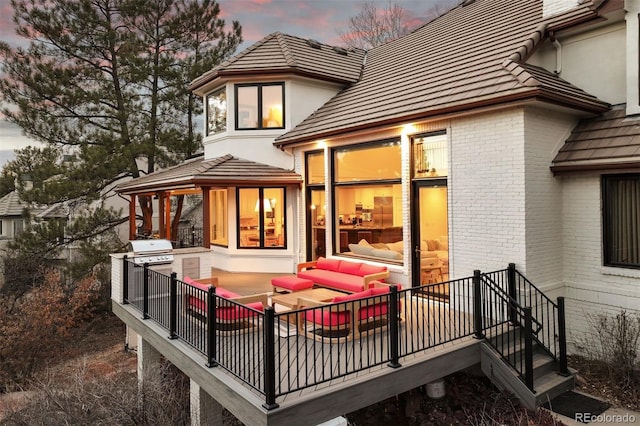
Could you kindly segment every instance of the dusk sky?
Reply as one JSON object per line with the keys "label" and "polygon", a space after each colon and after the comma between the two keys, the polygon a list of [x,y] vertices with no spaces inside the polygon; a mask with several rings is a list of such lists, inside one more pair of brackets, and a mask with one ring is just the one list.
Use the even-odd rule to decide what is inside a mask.
{"label": "dusk sky", "polygon": [[[356,15],[364,2],[360,0],[220,0],[221,16],[229,23],[233,20],[238,20],[242,27],[244,42],[240,47],[239,52],[272,32],[278,31],[296,36],[315,39],[321,42],[339,46],[341,42],[337,29],[347,29],[349,18]],[[412,29],[417,27],[458,2],[455,0],[399,0],[394,1],[407,11]],[[13,149],[22,148],[34,142],[21,135],[21,129],[5,121],[0,120],[0,167],[11,157]],[[0,39],[12,45],[26,45],[26,41],[16,35],[12,21],[13,11],[9,0],[0,0]],[[373,0],[378,9],[384,9],[388,0]]]}

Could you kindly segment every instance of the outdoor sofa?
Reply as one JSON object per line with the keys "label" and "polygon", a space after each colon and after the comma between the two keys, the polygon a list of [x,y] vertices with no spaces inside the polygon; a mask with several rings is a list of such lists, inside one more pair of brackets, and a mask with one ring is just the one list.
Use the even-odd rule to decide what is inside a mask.
{"label": "outdoor sofa", "polygon": [[332,258],[330,259],[320,257],[316,261],[299,263],[297,269],[297,277],[307,279],[320,286],[351,293],[355,293],[364,291],[368,289],[371,282],[376,281],[383,281],[389,276],[389,272],[386,266],[379,266],[361,262],[355,262]]}
{"label": "outdoor sofa", "polygon": [[[335,338],[358,339],[362,334],[374,331],[378,331],[387,326],[390,312],[389,300],[390,286],[395,284],[388,285],[374,280],[369,289],[359,292],[335,297],[329,302],[322,302],[302,297],[298,298],[298,306],[301,310],[298,314],[298,330],[300,334],[316,340],[325,342]],[[398,316],[401,312],[401,303],[398,301]]]}

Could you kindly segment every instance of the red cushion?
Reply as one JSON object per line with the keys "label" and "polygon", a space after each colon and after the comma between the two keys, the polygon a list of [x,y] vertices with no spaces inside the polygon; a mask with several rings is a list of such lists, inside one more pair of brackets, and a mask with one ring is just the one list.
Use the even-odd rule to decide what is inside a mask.
{"label": "red cushion", "polygon": [[254,302],[244,305],[230,305],[221,307],[217,307],[216,312],[216,318],[223,320],[234,320],[246,318],[256,316],[258,311],[262,312],[264,309],[262,302]]}
{"label": "red cushion", "polygon": [[313,287],[313,281],[295,276],[291,275],[292,276],[286,276],[278,277],[271,279],[272,286],[278,287],[285,288],[293,292],[305,289],[309,289]]}
{"label": "red cushion", "polygon": [[[378,295],[390,293],[390,286],[385,285],[384,287],[371,287],[370,290],[372,295]],[[399,291],[402,287],[398,284],[392,284],[395,285]]]}
{"label": "red cushion", "polygon": [[371,290],[366,290],[360,292],[349,294],[342,296],[337,296],[332,299],[332,303],[338,303],[352,301],[372,296],[371,295]]}
{"label": "red cushion", "polygon": [[358,273],[360,276],[364,276],[376,273],[384,272],[387,271],[387,267],[383,266],[379,266],[362,263]]}
{"label": "red cushion", "polygon": [[183,282],[187,284],[202,290],[207,291],[210,286],[211,285],[200,283],[192,279],[188,276],[183,277]]}
{"label": "red cushion", "polygon": [[206,311],[207,305],[206,301],[203,300],[197,297],[192,296],[188,296],[188,305],[193,309],[199,310],[202,311]]}
{"label": "red cushion", "polygon": [[373,299],[371,304],[367,306],[363,306],[359,311],[359,315],[358,316],[360,320],[364,320],[364,319],[377,317],[386,315],[388,311],[388,304],[385,300],[383,303],[373,303]]}
{"label": "red cushion", "polygon": [[345,261],[341,261],[337,272],[340,272],[352,275],[360,275],[359,272],[362,264],[360,263]]}
{"label": "red cushion", "polygon": [[215,292],[217,296],[228,299],[232,299],[235,298],[240,297],[240,295],[231,291],[228,290],[220,287],[216,287]]}
{"label": "red cushion", "polygon": [[348,324],[350,320],[350,311],[332,312],[327,308],[322,309],[317,307],[316,309],[312,309],[305,312],[305,319],[316,324],[319,324],[324,327],[334,327],[346,324]]}
{"label": "red cushion", "polygon": [[316,267],[319,269],[327,270],[332,271],[338,271],[341,261],[340,259],[329,259],[321,257],[320,256],[317,260]]}
{"label": "red cushion", "polygon": [[364,290],[364,285],[361,277],[342,273],[319,269],[312,269],[299,272],[298,277],[309,279],[316,283],[326,286],[350,292],[359,292]]}

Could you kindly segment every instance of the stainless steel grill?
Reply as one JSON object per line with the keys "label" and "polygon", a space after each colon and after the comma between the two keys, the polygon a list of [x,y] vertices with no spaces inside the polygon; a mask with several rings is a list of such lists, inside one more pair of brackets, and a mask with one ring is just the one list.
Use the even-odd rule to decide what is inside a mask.
{"label": "stainless steel grill", "polygon": [[174,259],[172,243],[168,240],[164,239],[150,239],[148,240],[133,240],[129,242],[129,248],[133,255],[132,259],[135,264],[147,264],[151,265],[172,263]]}

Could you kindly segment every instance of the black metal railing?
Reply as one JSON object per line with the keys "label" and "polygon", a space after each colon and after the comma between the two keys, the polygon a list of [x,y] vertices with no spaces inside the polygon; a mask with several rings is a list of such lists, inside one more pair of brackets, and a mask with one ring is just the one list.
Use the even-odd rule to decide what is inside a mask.
{"label": "black metal railing", "polygon": [[568,375],[566,348],[566,341],[564,307],[564,298],[559,297],[557,304],[552,301],[516,270],[514,263],[509,265],[507,269],[486,273],[474,271],[474,291],[480,295],[476,299],[477,306],[475,312],[482,312],[482,316],[476,315],[477,329],[492,330],[491,336],[487,336],[482,333],[476,333],[476,337],[484,337],[500,355],[517,373],[530,390],[534,392],[533,349],[534,343],[559,363],[559,373]]}
{"label": "black metal railing", "polygon": [[191,227],[182,227],[177,229],[177,235],[172,238],[174,247],[178,248],[191,247],[201,247],[203,244],[203,228],[201,227],[189,226]]}
{"label": "black metal railing", "polygon": [[[484,337],[487,330],[500,326],[519,327],[524,323],[532,330],[538,328],[536,319],[501,287],[502,273],[493,273],[406,289],[391,286],[388,292],[374,291],[368,297],[317,306],[304,303],[296,310],[277,312],[265,302],[257,305],[241,299],[233,300],[218,296],[213,286],[196,286],[177,280],[175,274],[165,276],[145,266],[139,267],[125,258],[123,270],[124,301],[169,331],[169,338],[182,340],[204,356],[206,366],[222,368],[263,395],[266,409],[277,407],[276,398],[385,364],[393,368],[400,368],[403,357],[474,335]],[[526,359],[523,365],[525,378],[529,369]]]}

